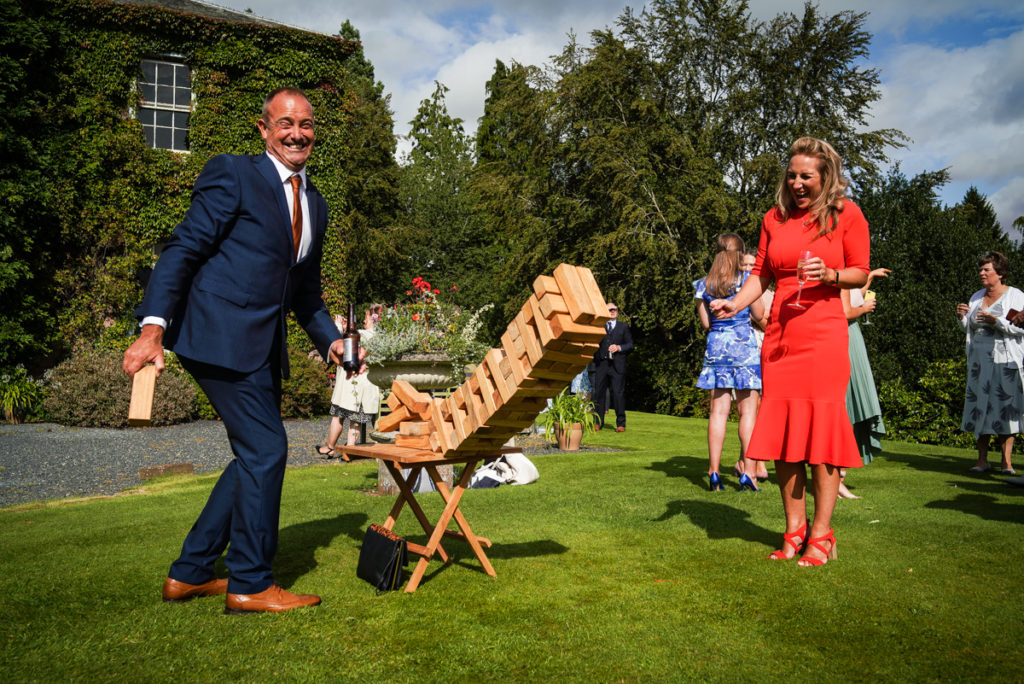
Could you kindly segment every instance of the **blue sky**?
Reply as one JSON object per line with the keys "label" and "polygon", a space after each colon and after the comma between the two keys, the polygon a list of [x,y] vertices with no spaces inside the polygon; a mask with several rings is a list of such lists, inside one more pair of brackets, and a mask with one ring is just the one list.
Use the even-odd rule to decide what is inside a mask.
{"label": "blue sky", "polygon": [[[866,27],[874,36],[869,64],[881,71],[883,99],[874,107],[870,128],[896,127],[912,138],[907,148],[890,153],[907,175],[948,168],[952,179],[941,197],[945,203],[955,204],[973,184],[990,199],[1005,230],[1024,212],[1024,2],[1013,0],[819,0],[818,5],[825,14],[848,10],[868,13]],[[241,10],[251,9],[258,15],[311,30],[334,34],[346,18],[360,31],[366,53],[391,98],[397,136],[406,134],[419,102],[431,94],[435,79],[449,87],[448,108],[472,133],[483,108],[484,86],[497,59],[541,66],[562,49],[571,30],[585,43],[590,30],[611,27],[626,5],[642,10],[643,3],[624,0],[381,0],[305,0],[300,3],[283,3],[278,0],[214,0],[214,4]],[[750,12],[758,19],[767,20],[781,12],[802,13],[803,0],[750,0]]]}

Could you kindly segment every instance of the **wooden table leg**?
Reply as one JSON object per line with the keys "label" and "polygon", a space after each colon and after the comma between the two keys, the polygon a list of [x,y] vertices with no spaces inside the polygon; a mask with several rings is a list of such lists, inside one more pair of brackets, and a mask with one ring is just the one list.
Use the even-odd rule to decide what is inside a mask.
{"label": "wooden table leg", "polygon": [[[391,461],[384,461],[399,490],[399,495],[384,525],[387,530],[392,530],[404,503],[408,503],[411,509],[427,535],[432,534],[434,528],[416,500],[409,481],[404,478],[397,467]],[[443,563],[449,562],[449,556],[440,544],[437,544],[437,552]],[[411,466],[409,474],[413,483],[424,466]],[[419,545],[407,543],[408,547],[416,553],[421,553]]]}
{"label": "wooden table leg", "polygon": [[[478,461],[467,462],[462,475],[453,492],[449,493],[447,487],[435,466],[428,465],[427,470],[436,485],[439,492],[446,502],[446,512],[452,507],[452,514],[463,535],[488,575],[495,577],[496,573],[483,550],[481,543],[482,538],[478,538],[472,531],[466,519],[457,506],[467,486]],[[490,546],[489,540],[484,540]]]}
{"label": "wooden table leg", "polygon": [[[445,501],[446,505],[431,534],[424,554],[420,559],[410,578],[405,590],[407,594],[415,591],[425,572],[429,562],[428,560],[440,543],[448,525],[458,508],[459,502],[475,466],[476,461],[468,464],[459,483],[454,492],[450,492],[434,466],[426,466],[434,481],[439,493]],[[490,565],[484,555],[482,561],[489,569]],[[482,548],[478,554],[478,559],[482,554]],[[494,574],[492,567],[489,574]]]}

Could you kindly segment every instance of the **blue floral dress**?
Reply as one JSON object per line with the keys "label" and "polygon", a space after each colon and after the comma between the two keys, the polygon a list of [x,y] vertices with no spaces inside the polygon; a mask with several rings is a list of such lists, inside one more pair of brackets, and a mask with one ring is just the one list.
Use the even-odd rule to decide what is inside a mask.
{"label": "blue floral dress", "polygon": [[[760,390],[762,386],[759,346],[750,321],[750,314],[748,306],[728,319],[718,319],[712,316],[707,338],[703,367],[696,384],[701,389],[723,388]],[[695,298],[708,304],[716,298],[706,290],[705,278],[693,282],[696,291]],[[732,299],[750,274],[742,273],[732,294],[727,299]]]}

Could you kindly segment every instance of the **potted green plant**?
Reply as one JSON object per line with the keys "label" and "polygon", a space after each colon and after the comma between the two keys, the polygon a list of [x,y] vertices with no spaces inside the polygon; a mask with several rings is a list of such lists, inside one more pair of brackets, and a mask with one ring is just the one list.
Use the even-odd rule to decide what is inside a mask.
{"label": "potted green plant", "polygon": [[459,288],[452,286],[445,295],[421,277],[412,279],[412,289],[405,291],[410,300],[385,307],[371,334],[364,337],[363,344],[367,351],[366,359],[370,382],[386,388],[398,376],[420,389],[435,389],[460,384],[464,379],[464,369],[467,364],[478,363],[490,346],[476,339],[483,322],[480,316],[494,305],[489,304],[474,312],[464,310],[451,301]]}
{"label": "potted green plant", "polygon": [[552,399],[548,408],[538,416],[536,423],[545,428],[546,434],[554,434],[560,449],[568,451],[578,450],[584,434],[595,432],[596,419],[593,403],[582,394],[570,394],[567,387]]}

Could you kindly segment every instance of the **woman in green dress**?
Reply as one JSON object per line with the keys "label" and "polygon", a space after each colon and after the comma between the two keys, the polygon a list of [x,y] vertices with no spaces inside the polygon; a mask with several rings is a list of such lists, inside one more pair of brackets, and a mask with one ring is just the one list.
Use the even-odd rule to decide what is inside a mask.
{"label": "woman in green dress", "polygon": [[[876,304],[874,298],[865,298],[874,277],[888,277],[890,269],[881,268],[870,271],[866,284],[862,288],[840,291],[848,323],[851,372],[846,398],[847,411],[854,430],[854,435],[865,466],[881,451],[881,440],[885,433],[881,410],[864,340],[857,319],[874,311]],[[840,474],[839,498],[858,499],[845,485],[845,468]]]}

